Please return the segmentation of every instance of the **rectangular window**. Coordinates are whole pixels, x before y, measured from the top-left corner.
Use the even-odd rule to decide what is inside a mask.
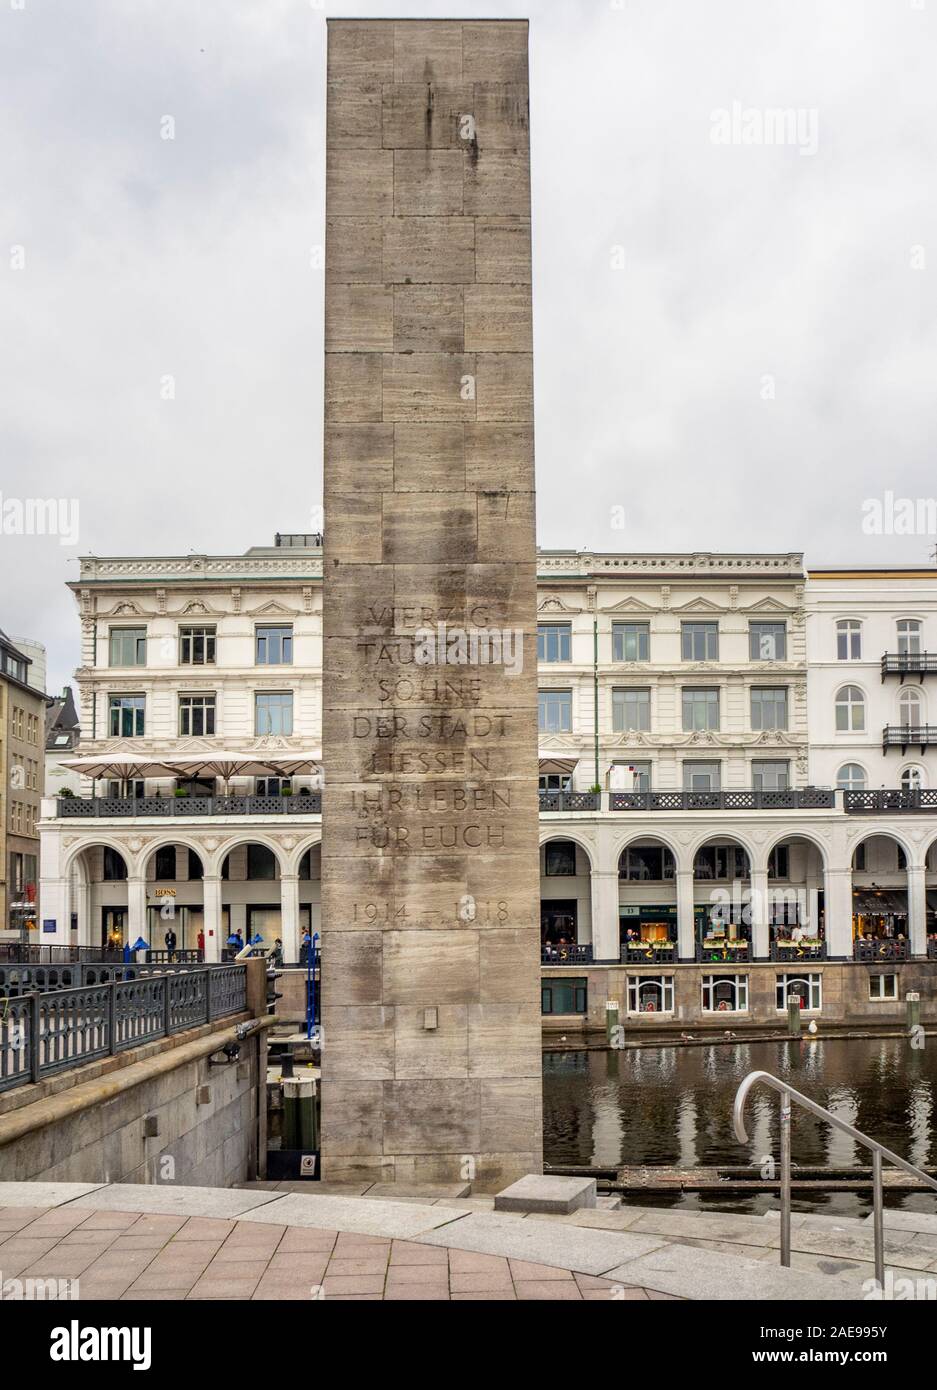
[[[787,689],[783,687],[772,688],[764,687],[752,687],[751,692],[751,730],[786,730],[788,726],[788,710]]]
[[[538,662],[568,662],[571,658],[571,624],[538,624],[537,636],[538,644]]]
[[[256,778],[255,785],[255,794],[259,796],[281,796],[286,791],[292,791],[292,782],[290,778],[278,776]]]
[[[645,1013],[672,1013],[674,1006],[674,988],[672,975],[648,976],[628,976],[628,1012],[632,1014]]]
[[[896,1001],[898,997],[897,974],[874,974],[869,976],[869,1000],[887,1000]]]
[[[746,1012],[748,1008],[748,977],[744,975],[707,975],[702,977],[702,1008],[704,1012]]]
[[[292,664],[293,626],[262,626],[256,628],[255,634],[256,648],[256,665],[275,665]]]
[[[145,731],[145,697],[141,695],[110,695],[109,700],[109,736],[125,738],[142,736]]]
[[[649,661],[649,623],[612,622],[612,654],[615,662]]]
[[[776,976],[776,1007],[779,1012],[786,1012],[788,1005],[788,999],[791,994],[797,995],[801,1002],[800,1006],[803,1011],[820,1011],[822,1007],[822,975],[818,973],[809,973],[804,975],[784,974]]]
[[[293,692],[272,693],[258,692],[255,695],[255,735],[260,736],[278,735],[282,736],[293,735]]]
[[[634,730],[649,730],[651,726],[650,719],[650,688],[614,688],[612,694],[613,731],[620,732]]]
[[[662,881],[674,879],[675,865],[672,853],[663,846],[631,846],[622,852],[619,862],[619,879],[627,881]]]
[[[790,788],[789,762],[778,760],[763,760],[752,762],[752,788],[757,791],[783,791]]]
[[[683,765],[683,787],[685,791],[700,792],[720,791],[721,780],[720,775],[720,767],[719,763],[696,761],[686,761]]]
[[[716,881],[743,880],[749,877],[749,867],[746,851],[740,847],[720,845],[705,845],[698,850],[694,862],[694,876],[695,880]]]
[[[683,729],[687,732],[706,730],[718,730],[720,725],[719,704],[719,691],[715,688],[683,688],[682,695]]]
[[[545,876],[576,876],[576,847],[573,842],[556,840],[548,842],[544,848]]]
[[[707,660],[718,660],[718,622],[686,622],[681,625],[682,641],[682,656],[684,660],[700,661]]]
[[[179,695],[179,736],[203,736],[215,734],[216,698],[214,694]]]
[[[216,654],[216,628],[212,626],[181,627],[179,632],[180,646],[179,660],[181,665],[200,665],[215,664]]]
[[[750,660],[755,661],[786,661],[786,624],[782,622],[751,622],[749,626],[750,638]]]
[[[122,855],[116,850],[106,845],[103,849],[103,869],[102,876],[104,881],[122,881],[127,879],[127,867]]]
[[[786,844],[773,847],[768,860],[768,880],[789,880],[789,848]],[[795,917],[797,916],[795,904],[788,904],[795,908]]]
[[[176,850],[174,845],[160,847],[155,853],[155,867],[154,878],[159,881],[176,881]]]
[[[651,774],[652,764],[648,761],[633,762],[613,762],[613,768],[624,768],[630,770],[633,774],[633,785],[630,790],[643,792],[651,790]],[[616,786],[613,780],[613,789],[622,790],[621,785]]]
[[[113,667],[146,666],[146,628],[115,628],[109,629],[109,665]]]
[[[572,690],[540,690],[538,694],[538,708],[539,728],[541,732],[572,732]]]
[[[570,790],[572,778],[570,774],[558,773],[539,773],[538,778],[538,787],[541,792],[552,792],[561,793]]]
[[[550,978],[543,981],[541,989],[542,1014],[585,1014],[587,1010],[587,978]]]

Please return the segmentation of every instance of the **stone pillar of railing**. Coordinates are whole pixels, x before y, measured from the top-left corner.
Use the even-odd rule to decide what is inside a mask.
[[[696,954],[694,906],[694,879],[692,869],[676,870],[678,953],[681,960],[695,960]]]
[[[281,875],[281,935],[283,946],[283,961],[288,964],[295,964],[299,959],[299,880],[297,875]]]
[[[827,950],[828,956],[852,959],[854,955],[852,917],[852,873],[850,868],[829,868],[826,875],[825,916]]]
[[[617,870],[593,870],[591,877],[591,901],[593,960],[619,960],[619,882]]]
[[[141,877],[130,876],[127,881],[128,907],[128,916],[125,943],[131,946],[140,938],[147,940],[147,913],[146,880]],[[153,949],[163,949],[163,940],[154,940],[149,943]]]
[[[768,878],[767,869],[751,869],[751,900],[750,905],[752,948],[753,958],[763,960],[768,959],[770,955],[770,942],[768,900]]]
[[[203,902],[203,929],[205,941],[205,963],[217,963],[221,960],[222,940],[222,921],[221,880],[219,876],[204,875],[202,882]]]
[[[912,956],[922,958],[927,955],[926,926],[926,871],[923,865],[909,865],[907,870],[908,892],[908,914],[910,949]]]

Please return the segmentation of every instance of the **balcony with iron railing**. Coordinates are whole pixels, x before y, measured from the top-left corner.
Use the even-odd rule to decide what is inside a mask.
[[[860,791],[845,791],[843,795],[844,810],[850,814],[872,814],[884,812],[915,813],[937,811],[937,788],[904,788],[886,789],[880,788]]]
[[[544,943],[541,948],[541,963],[545,965],[565,966],[570,965],[583,965],[593,963],[593,948],[592,944],[559,943],[561,944]]]
[[[882,750],[884,754],[891,748],[898,748],[903,756],[909,747],[919,748],[922,754],[927,746],[937,745],[937,725],[887,725],[882,730]]]
[[[287,795],[225,795],[149,797],[58,797],[55,803],[55,816],[62,819],[85,819],[258,816],[281,815],[293,816],[321,814],[321,792],[310,792]]]
[[[776,790],[650,791],[627,792],[613,791],[609,793],[609,810],[615,812],[643,811],[732,811],[834,809],[836,793],[831,788],[807,788]]]
[[[919,652],[904,652],[900,653],[884,653],[881,660],[881,675],[883,682],[888,675],[898,675],[903,683],[905,675],[920,677],[930,674],[937,674],[937,653]]]

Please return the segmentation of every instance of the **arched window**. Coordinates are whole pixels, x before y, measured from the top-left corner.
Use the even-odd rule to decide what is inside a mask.
[[[922,625],[919,620],[911,619],[905,619],[897,621],[897,634],[898,654],[915,655],[921,653],[921,633]]]
[[[861,660],[861,623],[854,619],[843,619],[836,622],[837,644],[837,659],[842,660]]]
[[[847,685],[840,688],[836,695],[835,708],[835,727],[838,732],[865,730],[865,703],[863,694],[859,687],[852,685]]]
[[[901,774],[900,784],[903,790],[916,790],[920,789],[925,785],[924,774],[924,769],[918,765],[913,765],[904,769]]]
[[[837,774],[837,788],[848,791],[860,791],[866,789],[866,778],[864,770],[858,763],[848,763],[841,766]]]
[[[923,705],[920,691],[910,687],[902,690],[899,699],[899,713],[901,726],[907,727],[919,727],[923,722],[922,713]]]

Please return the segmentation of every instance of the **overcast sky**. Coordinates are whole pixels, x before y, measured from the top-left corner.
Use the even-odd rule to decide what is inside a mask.
[[[540,544],[601,550],[804,549],[809,562],[927,563],[937,537],[863,534],[864,500],[935,494],[937,207],[937,0],[454,0],[360,4],[262,0],[1,0],[0,43],[2,238],[0,245],[0,489],[4,499],[60,497],[79,500],[79,543],[0,533],[0,628],[48,644],[50,689],[69,679],[78,658],[78,617],[64,581],[77,576],[77,554],[235,553],[314,523],[322,479],[322,274],[311,252],[323,243],[325,16],[530,17],[536,412]],[[789,109],[800,121],[788,143],[757,143],[759,112]],[[164,377],[175,378],[175,400],[164,399]]]

